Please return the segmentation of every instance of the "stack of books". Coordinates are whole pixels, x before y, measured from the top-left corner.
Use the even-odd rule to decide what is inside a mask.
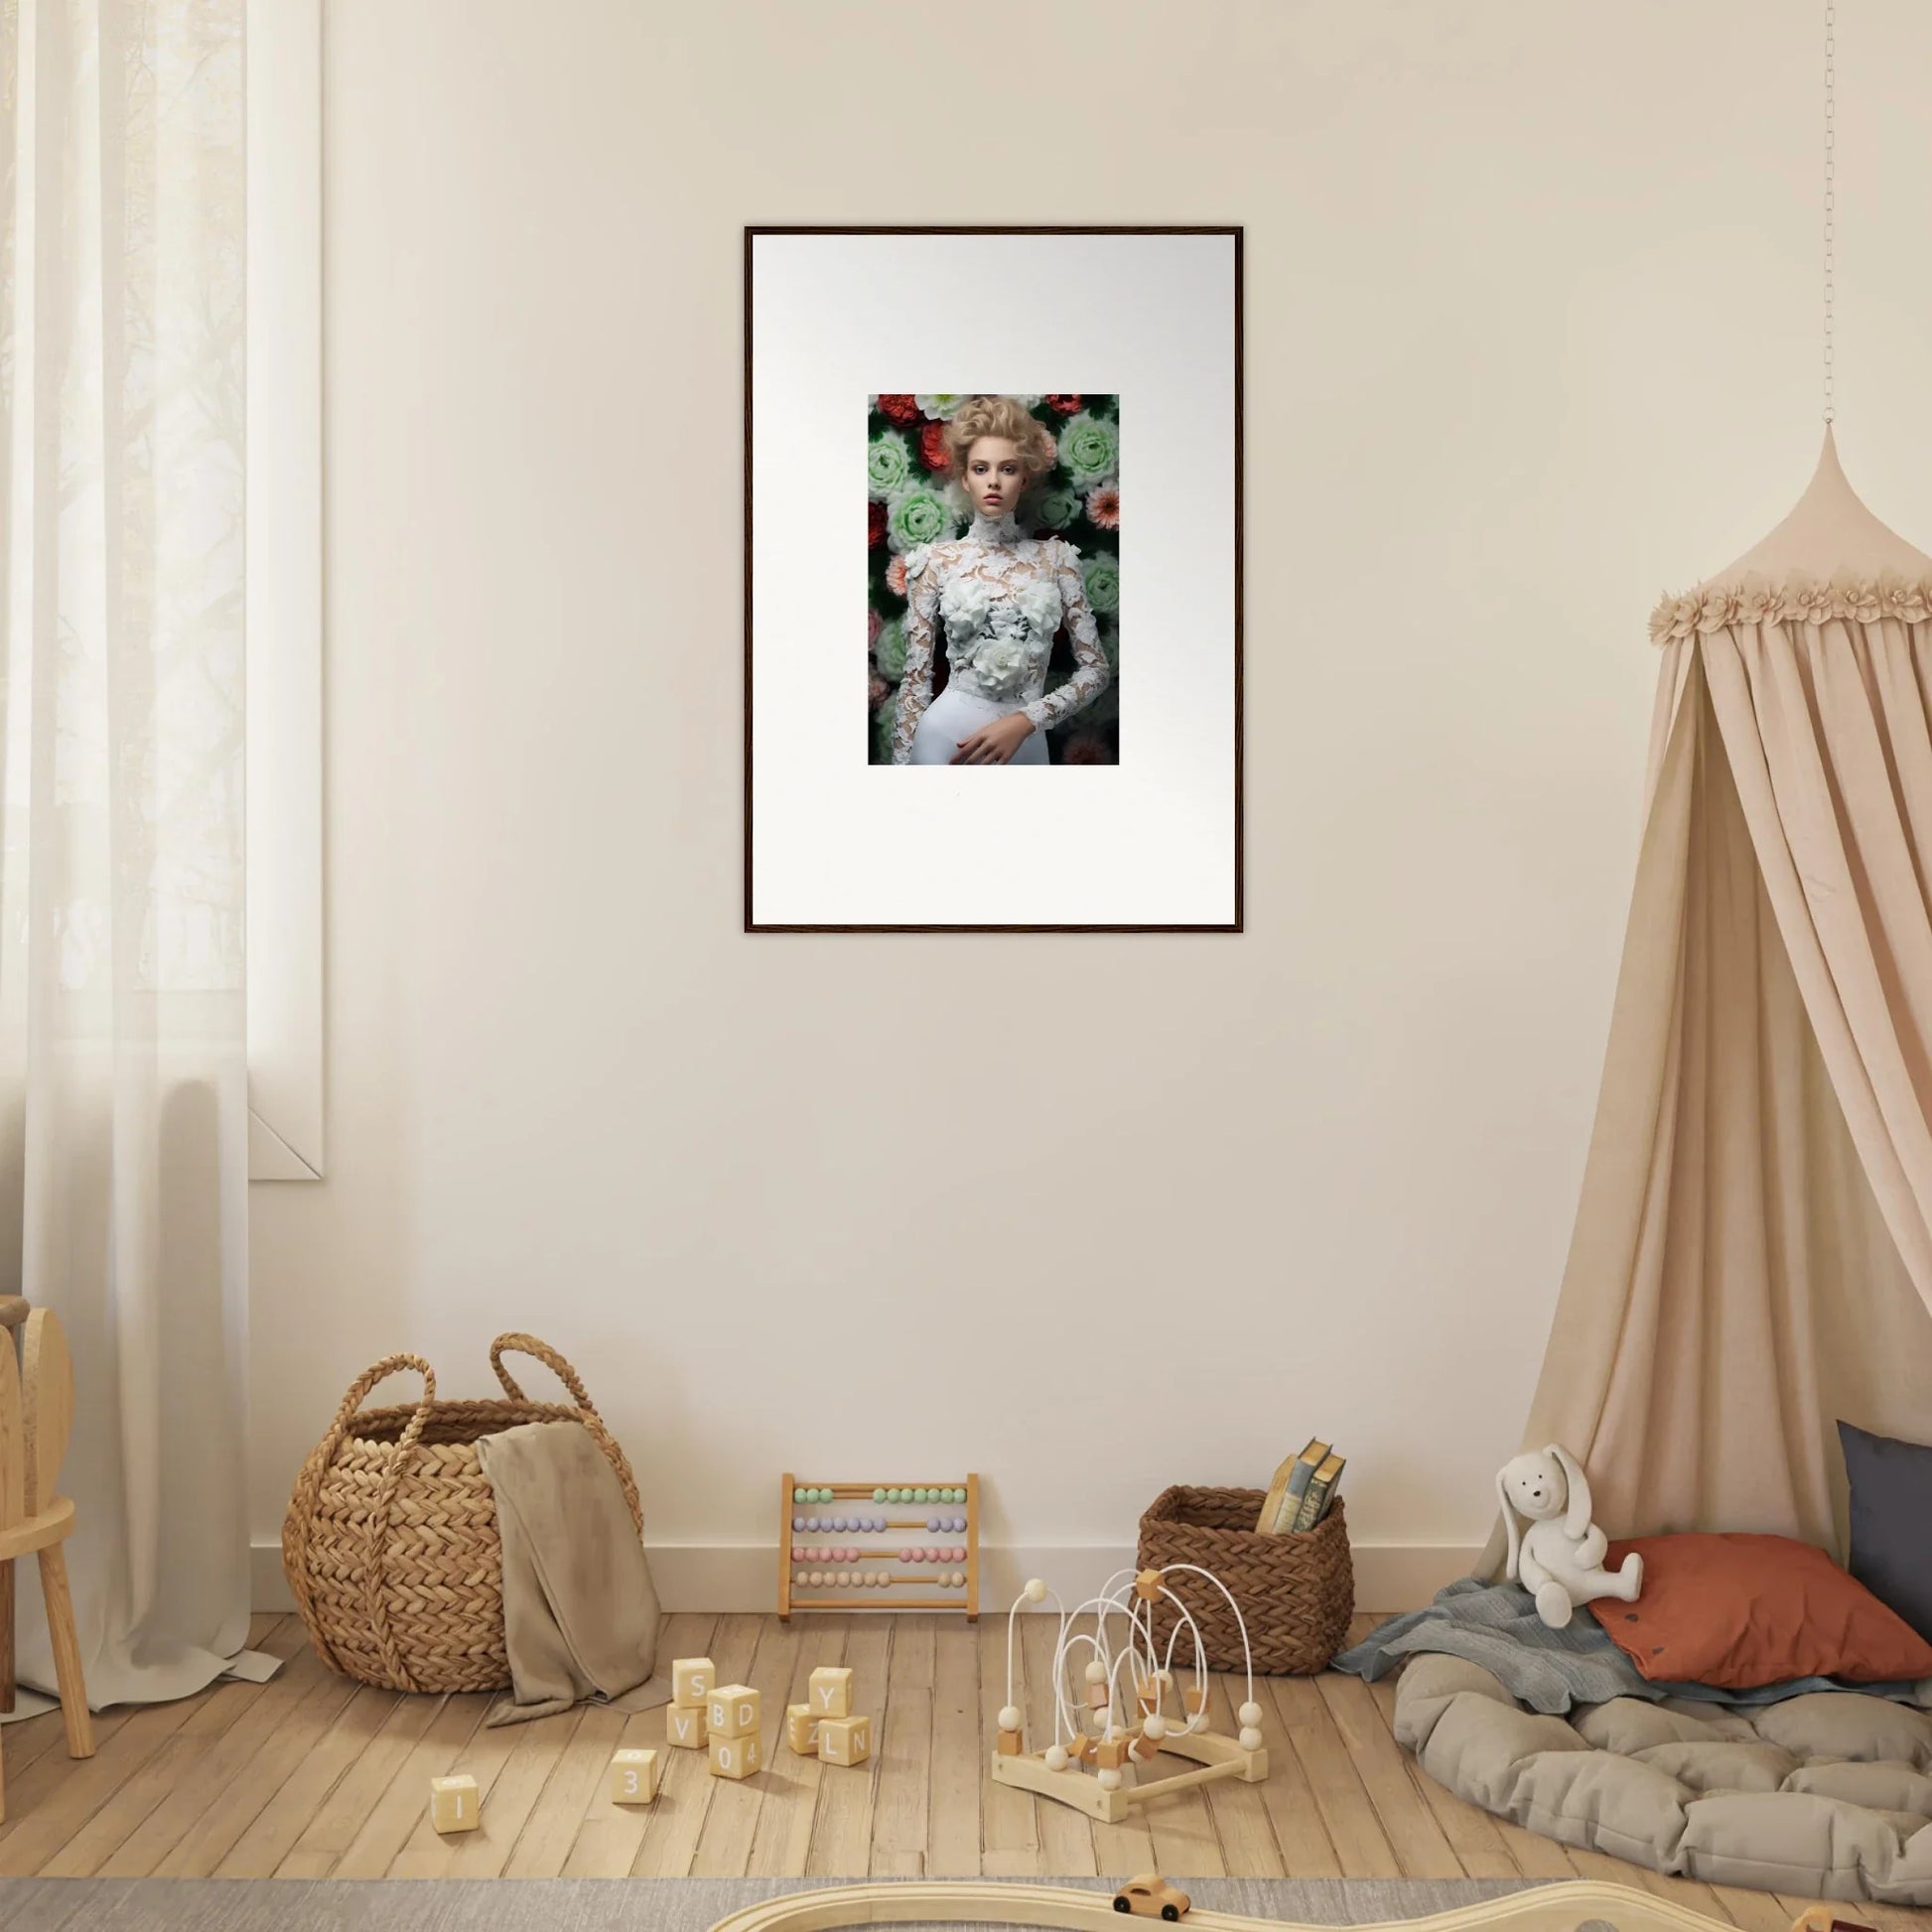
[[[1279,1465],[1255,1526],[1260,1534],[1279,1534],[1311,1530],[1326,1516],[1335,1498],[1345,1460],[1326,1443],[1311,1439],[1302,1451]]]

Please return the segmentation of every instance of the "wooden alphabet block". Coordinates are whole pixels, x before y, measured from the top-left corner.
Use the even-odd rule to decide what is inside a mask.
[[[691,1709],[705,1706],[716,1684],[716,1671],[712,1660],[707,1657],[673,1660],[673,1702],[678,1708]]]
[[[850,1667],[819,1667],[810,1672],[808,1685],[810,1706],[814,1716],[820,1719],[843,1719],[850,1716],[852,1671]]]
[[[786,1706],[786,1740],[789,1749],[797,1755],[816,1756],[818,1752],[818,1722],[812,1715],[809,1704],[795,1704]]]
[[[468,1773],[430,1779],[432,1826],[440,1834],[451,1834],[476,1830],[481,1824],[481,1799],[477,1779]]]
[[[1020,1730],[1001,1728],[997,1734],[997,1752],[1002,1755],[1017,1756],[1023,1754],[1023,1743],[1022,1734]]]
[[[707,1741],[706,1714],[704,1708],[684,1708],[674,1704],[666,1709],[666,1735],[669,1746],[690,1749],[705,1749]]]
[[[760,1741],[757,1730],[746,1733],[733,1735],[712,1735],[709,1741],[709,1769],[714,1776],[741,1781],[760,1769]]]
[[[1120,1769],[1125,1762],[1128,1752],[1129,1739],[1124,1736],[1099,1739],[1094,1746],[1094,1758],[1098,1767],[1104,1769]]]
[[[872,1745],[871,1721],[869,1717],[846,1716],[821,1720],[819,1726],[819,1755],[822,1762],[847,1766],[860,1764],[870,1756]]]
[[[758,1732],[760,1726],[760,1692],[741,1684],[714,1689],[706,1705],[706,1725],[709,1737],[740,1737]]]
[[[610,1799],[615,1804],[647,1804],[654,1800],[657,1790],[659,1755],[653,1748],[622,1748],[614,1754],[610,1767]]]

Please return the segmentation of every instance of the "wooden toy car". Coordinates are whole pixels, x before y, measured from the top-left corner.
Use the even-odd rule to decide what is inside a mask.
[[[1158,1872],[1136,1875],[1120,1888],[1112,1901],[1115,1912],[1158,1918],[1170,1922],[1178,1922],[1188,1911],[1191,1903],[1188,1895],[1173,1886]]]

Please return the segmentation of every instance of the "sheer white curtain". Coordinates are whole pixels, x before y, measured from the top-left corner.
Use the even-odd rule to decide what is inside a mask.
[[[0,0],[0,554],[5,560],[0,700],[0,1289],[61,1312],[75,1355],[76,1423],[63,1486],[78,1509],[69,1555],[90,1703],[184,1696],[219,1673],[245,1643],[249,1595],[245,1512],[246,1084],[243,972],[243,0]],[[55,1683],[31,1566],[20,1567],[18,1616],[21,1681],[48,1689]]]

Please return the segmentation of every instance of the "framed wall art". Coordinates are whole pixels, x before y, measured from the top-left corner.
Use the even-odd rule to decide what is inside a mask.
[[[748,931],[1242,930],[1242,231],[1240,227],[747,227],[745,231],[745,924]],[[967,382],[961,391],[919,390],[937,379]]]

